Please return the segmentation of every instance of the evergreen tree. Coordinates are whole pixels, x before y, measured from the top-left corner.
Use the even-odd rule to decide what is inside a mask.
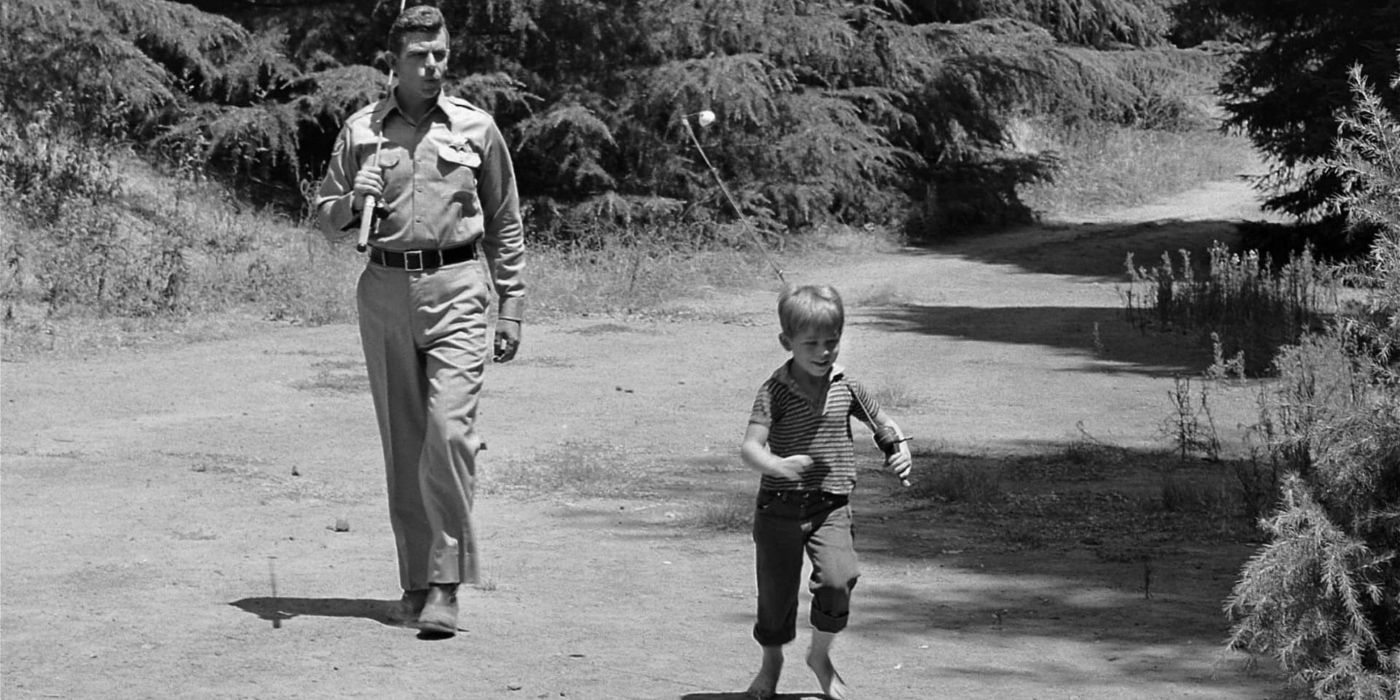
[[[681,115],[709,108],[720,116],[715,125],[697,134],[745,216],[767,230],[796,230],[829,221],[896,223],[915,212],[914,230],[1028,218],[1015,193],[1020,184],[1053,176],[1056,159],[1012,151],[1004,125],[1012,115],[1048,112],[1068,121],[1102,120],[1160,126],[1186,110],[1185,87],[1214,60],[1201,51],[1178,51],[1163,44],[1168,26],[1159,0],[901,2],[894,0],[699,0],[472,0],[442,5],[454,40],[450,90],[493,112],[516,148],[523,197],[558,217],[531,222],[543,233],[608,223],[597,216],[684,216],[703,221],[733,216],[682,129]],[[18,115],[35,109],[51,85],[70,97],[67,104],[106,104],[122,111],[129,133],[180,163],[198,162],[243,184],[264,185],[294,197],[323,170],[335,132],[349,113],[383,93],[383,42],[397,5],[373,0],[302,4],[220,0],[66,0],[62,3],[15,0],[5,6],[5,49],[12,65],[38,66],[34,80],[7,75],[6,109]],[[72,54],[103,65],[106,73],[44,71],[46,46],[79,46]]]
[[[1322,163],[1333,154],[1339,116],[1349,106],[1348,69],[1358,64],[1366,77],[1382,84],[1376,95],[1390,108],[1400,107],[1400,92],[1383,85],[1396,68],[1395,44],[1400,34],[1400,4],[1373,0],[1335,0],[1324,4],[1308,0],[1186,0],[1176,11],[1181,22],[1214,27],[1238,42],[1233,63],[1219,86],[1230,125],[1245,131],[1260,150],[1272,156],[1277,166],[1261,184],[1272,193],[1266,206],[1308,219],[1326,216],[1328,200],[1338,194],[1341,183]]]
[[[1294,681],[1320,699],[1391,700],[1400,695],[1400,390],[1393,351],[1400,336],[1400,211],[1395,203],[1400,192],[1400,123],[1368,85],[1359,66],[1350,73],[1358,104],[1340,117],[1344,127],[1337,148],[1340,155],[1324,165],[1342,186],[1332,205],[1349,211],[1354,220],[1381,227],[1369,267],[1360,275],[1361,287],[1371,290],[1366,307],[1358,314],[1345,317],[1329,332],[1281,352],[1275,362],[1280,378],[1265,409],[1264,432],[1270,457],[1288,471],[1278,512],[1264,523],[1271,540],[1246,564],[1226,608],[1235,622],[1230,645],[1275,656]],[[1390,86],[1400,87],[1400,72]]]

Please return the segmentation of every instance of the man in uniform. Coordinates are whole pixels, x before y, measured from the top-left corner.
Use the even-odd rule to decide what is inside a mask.
[[[357,297],[361,336],[386,464],[389,510],[397,547],[403,611],[427,633],[456,634],[458,584],[477,582],[478,566],[472,507],[479,437],[475,427],[478,396],[488,352],[488,313],[493,284],[499,303],[493,348],[496,362],[512,360],[520,342],[523,305],[523,234],[513,167],[506,143],[491,117],[469,103],[441,92],[449,51],[444,17],[434,6],[414,6],[400,14],[388,35],[397,83],[390,96],[349,116],[340,133],[316,202],[321,231],[334,242],[354,237],[368,197],[379,203],[377,229],[369,241],[369,261],[358,282]]]

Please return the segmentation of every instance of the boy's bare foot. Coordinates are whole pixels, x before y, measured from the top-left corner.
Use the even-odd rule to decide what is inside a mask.
[[[824,653],[814,652],[807,657],[807,664],[815,674],[825,695],[832,700],[846,700],[848,688],[836,670],[829,656]]]
[[[829,651],[835,639],[835,633],[831,632],[814,631],[811,645],[807,657],[807,664],[815,674],[825,695],[832,700],[846,700],[848,689],[831,662]]]
[[[783,657],[781,647],[763,647],[763,658],[761,668],[746,692],[746,697],[755,700],[767,700],[775,696],[777,686],[781,673],[783,662]]]

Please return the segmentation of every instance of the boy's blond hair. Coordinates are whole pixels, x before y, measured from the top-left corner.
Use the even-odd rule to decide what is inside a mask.
[[[812,285],[794,286],[790,285],[784,289],[779,298],[778,311],[782,333],[790,338],[801,332],[812,330],[842,332],[844,325],[844,307],[839,293],[830,285]]]

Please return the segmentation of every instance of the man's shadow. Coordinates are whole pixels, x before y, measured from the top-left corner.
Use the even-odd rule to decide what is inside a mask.
[[[681,700],[751,700],[751,697],[744,692],[731,692],[713,693],[704,692],[687,694],[681,697]],[[821,700],[827,697],[819,693],[782,693],[772,696],[771,700]]]
[[[316,598],[274,597],[248,597],[229,604],[271,622],[278,628],[283,621],[305,616],[340,617],[357,617],[371,620],[387,626],[401,627],[409,626],[396,615],[399,600],[332,598]]]
[[[229,604],[271,622],[274,628],[280,628],[284,621],[304,616],[341,617],[358,617],[374,621],[387,626],[409,629],[419,629],[418,638],[426,640],[438,640],[450,638],[455,635],[420,628],[416,621],[402,617],[399,600],[328,598],[268,597],[248,597]]]

